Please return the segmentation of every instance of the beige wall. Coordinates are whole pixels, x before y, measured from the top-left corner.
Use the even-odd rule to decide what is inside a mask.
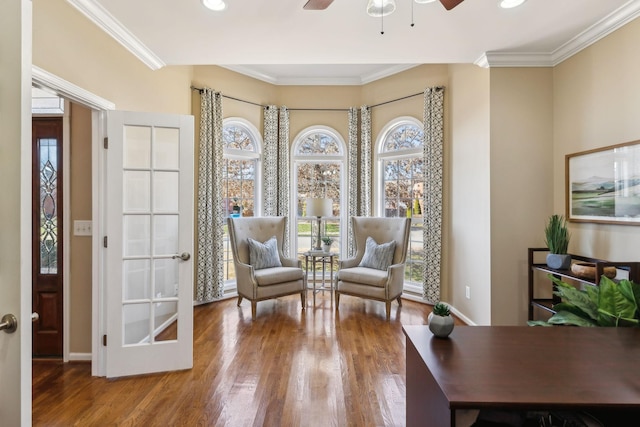
[[[91,331],[92,319],[91,315],[92,279],[92,255],[91,238],[87,236],[75,236],[71,234],[69,240],[69,261],[70,267],[69,296],[70,326],[69,346],[72,353],[91,353]],[[71,104],[70,119],[70,174],[69,178],[70,192],[70,216],[71,224],[76,220],[92,220],[92,178],[91,161],[92,157],[91,142],[92,135],[91,118],[91,110],[75,104]]]
[[[489,261],[491,265],[491,325],[526,324],[528,303],[527,282],[527,246],[543,246],[543,229],[552,207],[552,173],[553,135],[553,73],[551,68],[499,68],[491,70],[490,85],[490,151],[491,249]]]
[[[458,310],[477,324],[491,324],[491,279],[490,250],[491,237],[490,216],[490,139],[489,70],[472,65],[451,65],[450,70],[449,102],[450,106],[450,137],[447,141],[446,162],[449,189],[446,193],[448,207],[445,222],[451,225],[445,239],[449,248],[449,259],[454,261],[448,263],[449,278],[446,282],[444,300],[449,302]],[[470,299],[466,298],[464,289],[468,286],[470,290]]]
[[[565,155],[640,139],[640,121],[638,117],[640,110],[640,57],[637,53],[637,48],[640,43],[640,20],[636,19],[592,46],[554,68],[554,112],[553,191],[553,212],[565,213]],[[640,226],[626,225],[583,224],[571,223],[569,228],[572,234],[569,250],[574,253],[616,261],[640,261],[638,243],[640,239]]]

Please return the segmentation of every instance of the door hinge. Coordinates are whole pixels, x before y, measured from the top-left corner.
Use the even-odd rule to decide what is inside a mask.
[[[107,335],[105,335],[107,334],[103,335],[103,346],[105,346],[106,348],[107,344]]]
[[[108,247],[108,238],[109,237],[105,236],[103,238],[103,247],[106,248]]]
[[[103,145],[104,149],[108,149],[108,137],[104,137],[103,141]]]

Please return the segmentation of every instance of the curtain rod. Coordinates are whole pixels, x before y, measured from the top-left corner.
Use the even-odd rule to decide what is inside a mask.
[[[349,111],[349,108],[334,109],[326,108],[288,108],[289,111]],[[372,108],[403,100],[424,94],[424,92],[421,92],[410,95],[387,101],[370,106]],[[222,97],[237,101],[246,103],[264,108],[270,107],[268,105],[264,105],[253,102],[230,96],[222,94]],[[204,89],[193,86],[192,85],[190,89],[198,91],[201,95]],[[436,87],[436,90],[441,90],[443,87]]]

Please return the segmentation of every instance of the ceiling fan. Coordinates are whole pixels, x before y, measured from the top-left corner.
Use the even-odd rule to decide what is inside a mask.
[[[304,5],[303,9],[308,10],[323,10],[327,8],[334,0],[308,0],[306,4]],[[448,10],[452,9],[464,1],[465,0],[439,0],[442,5]]]

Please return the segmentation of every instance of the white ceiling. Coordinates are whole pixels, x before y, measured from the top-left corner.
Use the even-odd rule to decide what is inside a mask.
[[[500,9],[497,0],[467,0],[449,12],[440,3],[418,4],[408,0],[396,0],[397,10],[384,19],[384,34],[380,34],[382,19],[369,17],[365,11],[367,0],[336,0],[324,11],[302,10],[307,0],[226,0],[228,7],[224,12],[209,11],[197,0],[67,0],[136,55],[150,67],[156,69],[168,65],[220,65],[275,84],[363,84],[423,63],[475,63],[482,66],[553,66],[638,16],[640,12],[640,0],[529,0],[516,9]]]

